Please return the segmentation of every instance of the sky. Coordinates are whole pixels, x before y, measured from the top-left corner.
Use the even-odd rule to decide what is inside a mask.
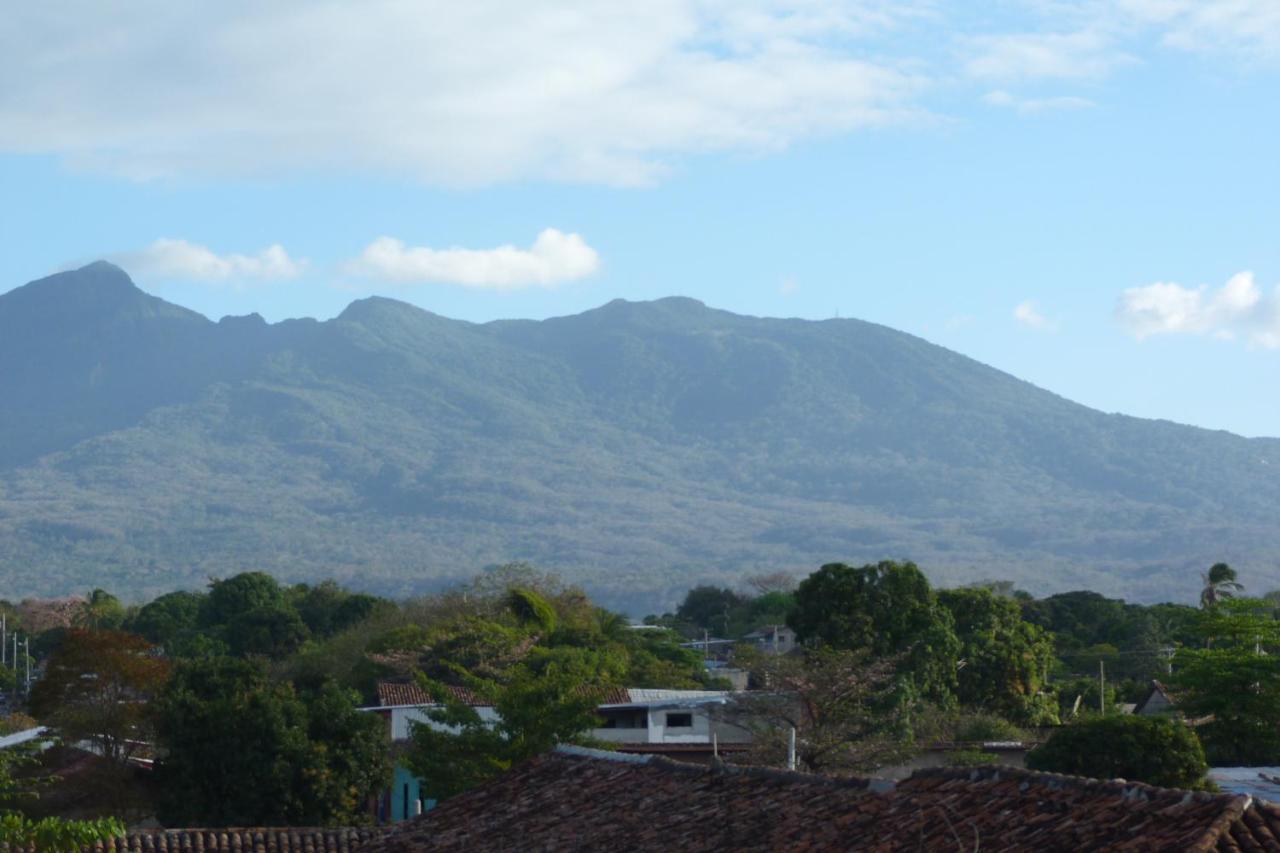
[[[179,4],[149,0],[120,4],[73,1],[15,5],[0,21],[0,291],[103,257],[122,265],[144,290],[211,316],[334,317],[352,300],[377,293],[466,321],[573,314],[613,300],[685,295],[736,313],[807,318],[857,317],[911,332],[1097,409],[1258,435],[1280,437],[1280,4],[1274,0],[849,0],[651,0],[636,4],[475,0]]]

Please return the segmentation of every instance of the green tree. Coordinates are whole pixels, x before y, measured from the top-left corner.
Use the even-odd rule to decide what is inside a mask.
[[[216,579],[210,582],[210,590],[203,600],[200,612],[200,625],[205,628],[215,628],[227,625],[237,616],[261,608],[277,608],[286,606],[284,591],[273,577],[263,572],[245,572],[226,579]]]
[[[960,648],[950,613],[941,606],[923,573],[915,564],[886,561],[857,568],[838,563],[825,565],[798,585],[789,623],[803,642],[828,645],[837,649],[868,649],[874,657],[899,659],[899,672],[920,696],[946,706],[954,701],[957,659]]]
[[[707,585],[701,585],[690,589],[676,611],[678,619],[698,629],[723,636],[730,632],[730,624],[734,611],[745,602],[745,597],[732,589]]]
[[[187,591],[178,591],[163,595],[142,606],[126,626],[133,632],[162,647],[172,654],[175,646],[196,630],[204,594]]]
[[[1021,725],[1038,725],[1057,722],[1056,701],[1045,689],[1054,659],[1052,637],[1040,627],[1024,621],[1017,602],[980,587],[939,591],[938,600],[951,614],[960,646],[956,696],[960,703],[995,713]]]
[[[161,754],[155,768],[159,817],[168,825],[241,826],[264,825],[327,825],[364,821],[362,800],[382,789],[390,778],[389,745],[383,719],[357,710],[357,696],[330,683],[303,697],[290,684],[272,680],[259,661],[216,658],[188,661],[178,667],[159,704],[157,733]]]
[[[224,633],[226,643],[232,655],[243,656],[257,655],[280,660],[296,651],[309,638],[309,630],[295,610],[284,604],[260,606],[235,616],[227,623]]]
[[[1171,682],[1178,710],[1191,719],[1204,718],[1198,729],[1208,754],[1215,764],[1252,765],[1280,763],[1280,624],[1271,603],[1255,599],[1221,600],[1201,613],[1197,630],[1208,648],[1183,648],[1176,654]]]
[[[1222,601],[1234,598],[1236,594],[1243,591],[1244,587],[1237,580],[1237,572],[1226,563],[1220,562],[1211,566],[1207,573],[1202,573],[1202,580],[1203,586],[1200,596],[1200,601],[1202,608],[1208,608]]]
[[[421,779],[434,797],[448,798],[476,786],[521,761],[554,748],[559,743],[585,740],[585,734],[599,723],[594,712],[604,691],[619,673],[619,662],[606,653],[585,649],[564,647],[555,649],[537,649],[498,680],[472,677],[462,672],[468,690],[495,708],[497,719],[484,719],[475,708],[459,700],[445,685],[422,676],[420,681],[440,707],[429,711],[429,723],[413,724],[406,763]]]
[[[77,627],[95,629],[119,629],[126,617],[125,609],[117,597],[101,589],[94,589],[86,598],[79,612],[75,614],[73,622]]]
[[[347,629],[369,618],[380,610],[394,609],[393,602],[366,594],[349,592],[330,579],[313,586],[301,584],[289,588],[286,597],[313,637],[321,638],[328,637]]]
[[[1059,729],[1043,744],[1027,754],[1027,766],[1032,769],[1105,779],[1120,778],[1166,787],[1203,788],[1208,767],[1203,749],[1194,732],[1184,724],[1168,718],[1128,715],[1095,718]]]

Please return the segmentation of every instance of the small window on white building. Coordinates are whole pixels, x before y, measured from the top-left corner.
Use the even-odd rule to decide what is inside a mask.
[[[693,720],[691,713],[672,713],[670,712],[666,714],[666,722],[665,724],[667,728],[692,728]]]

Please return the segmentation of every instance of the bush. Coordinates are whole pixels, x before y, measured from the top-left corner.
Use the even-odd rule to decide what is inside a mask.
[[[1026,736],[1022,730],[1008,721],[998,716],[987,714],[963,714],[957,722],[952,739],[958,742],[999,742],[1024,740]]]
[[[998,763],[999,755],[979,750],[958,750],[948,754],[946,760],[947,767],[971,767],[986,766]]]
[[[1091,719],[1059,730],[1045,743],[1030,752],[1027,757],[1027,766],[1032,769],[1109,779],[1118,778],[1168,787],[1203,788],[1208,767],[1200,741],[1191,729],[1172,719],[1161,717],[1131,716],[1114,716]]]

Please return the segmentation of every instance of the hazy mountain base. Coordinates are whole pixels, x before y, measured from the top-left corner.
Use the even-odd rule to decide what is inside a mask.
[[[477,325],[445,319],[389,299],[362,300],[332,321],[268,325],[251,317],[212,322],[141,293],[114,267],[96,264],[0,296],[0,396],[0,560],[10,597],[103,587],[138,596],[199,585],[209,576],[261,568],[289,581],[327,577],[387,595],[434,589],[491,564],[522,558],[560,571],[608,605],[636,612],[670,605],[694,582],[780,568],[806,572],[829,560],[915,559],[942,585],[986,577],[1009,578],[1038,593],[1081,587],[1140,600],[1194,597],[1200,568],[1222,558],[1240,567],[1256,584],[1280,586],[1279,442],[1097,413],[909,335],[853,320],[811,322],[740,317],[684,299],[608,306],[574,317]]]

